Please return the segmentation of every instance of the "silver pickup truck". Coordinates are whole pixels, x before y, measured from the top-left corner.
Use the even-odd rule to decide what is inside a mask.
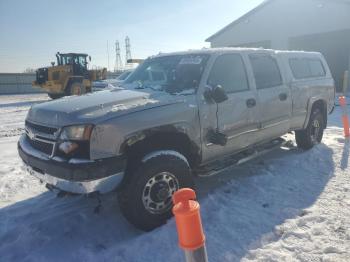
[[[171,216],[172,194],[181,187],[194,187],[193,176],[207,174],[214,170],[220,170],[218,162],[230,165],[239,162],[241,158],[263,148],[269,147],[271,143],[288,132],[295,131],[297,146],[306,150],[321,142],[324,130],[327,125],[327,116],[333,110],[335,94],[334,81],[325,59],[320,53],[282,51],[258,49],[225,48],[221,49],[207,49],[158,55],[147,59],[123,82],[122,86],[91,94],[63,98],[33,106],[28,113],[25,124],[25,131],[18,143],[19,154],[30,173],[52,188],[79,194],[86,194],[94,192],[104,193],[116,190],[123,215],[139,229],[150,230],[162,224]]]

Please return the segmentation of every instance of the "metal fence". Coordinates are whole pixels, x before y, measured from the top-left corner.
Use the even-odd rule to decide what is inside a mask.
[[[32,83],[35,79],[35,74],[33,73],[0,73],[0,94],[15,94],[34,93],[38,93],[43,92],[38,88],[34,88],[32,87]]]
[[[32,87],[32,81],[34,81],[36,77],[35,73],[0,73],[0,95],[3,94],[17,94],[36,93],[40,93],[44,92],[39,88],[36,88]],[[108,72],[107,74],[107,78],[116,78],[121,73]]]

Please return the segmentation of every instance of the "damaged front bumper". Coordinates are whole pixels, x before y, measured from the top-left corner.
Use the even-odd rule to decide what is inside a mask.
[[[36,177],[43,182],[49,185],[64,191],[80,194],[86,194],[95,192],[106,193],[117,188],[123,179],[126,165],[126,159],[123,157],[115,157],[93,161],[89,160],[73,159],[68,161],[60,158],[51,157],[35,149],[28,143],[26,135],[22,135],[18,143],[18,151],[21,158],[25,164],[27,171],[32,175]]]
[[[123,177],[123,173],[119,173],[111,176],[95,180],[87,181],[70,181],[62,179],[43,173],[36,171],[28,165],[25,165],[26,169],[29,173],[37,178],[41,181],[55,188],[68,192],[79,194],[87,194],[95,192],[104,193],[110,192],[116,188],[120,183]]]

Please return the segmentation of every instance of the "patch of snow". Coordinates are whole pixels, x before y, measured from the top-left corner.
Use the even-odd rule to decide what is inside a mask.
[[[122,111],[138,107],[142,106],[146,106],[146,105],[158,103],[159,101],[157,100],[145,97],[142,97],[144,98],[136,101],[132,101],[128,103],[120,104],[113,105],[111,111],[114,112]]]

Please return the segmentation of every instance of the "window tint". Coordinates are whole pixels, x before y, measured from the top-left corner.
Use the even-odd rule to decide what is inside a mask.
[[[311,60],[310,58],[309,62],[311,73],[312,76],[315,77],[325,76],[325,71],[323,66],[320,60],[315,59]]]
[[[79,56],[78,59],[79,64],[83,67],[86,67],[87,66],[86,57],[84,56]]]
[[[244,64],[240,55],[236,54],[225,54],[227,55],[222,55],[217,58],[209,75],[208,84],[212,86],[221,85],[227,93],[232,93],[247,90],[249,89],[247,77],[245,68]]]
[[[295,58],[289,60],[289,62],[293,75],[296,79],[310,78],[315,77],[325,76],[326,74],[325,70],[321,61],[322,60],[316,59],[311,59],[303,58],[301,59]]]
[[[275,59],[269,55],[261,54],[260,54],[249,55],[252,66],[256,83],[257,89],[261,89],[273,87],[278,86],[282,84],[282,79],[279,68]]]
[[[310,77],[311,75],[311,73],[309,65],[306,59],[290,59],[290,66],[292,70],[294,77],[298,79]]]
[[[152,80],[155,81],[162,81],[166,80],[164,75],[163,72],[155,71],[153,71],[151,72],[152,76]]]

